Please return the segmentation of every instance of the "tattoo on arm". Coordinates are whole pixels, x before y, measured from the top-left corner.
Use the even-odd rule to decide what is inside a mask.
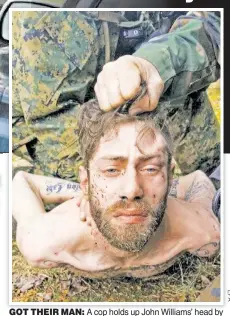
[[[206,197],[208,199],[212,200],[215,192],[214,191],[209,179],[203,179],[205,180],[197,181],[196,183],[195,179],[188,189],[185,195],[185,200],[188,201],[192,202],[193,200],[198,198],[202,198]]]
[[[205,257],[208,256],[214,255],[218,250],[220,245],[219,242],[212,242],[210,243],[205,245],[200,248],[194,252],[193,253],[194,255],[199,256]]]
[[[74,192],[76,192],[80,189],[80,185],[77,183],[67,183],[61,182],[60,183],[53,185],[51,184],[47,184],[46,187],[46,191],[47,195],[54,193],[56,194],[61,193],[61,192],[70,190]]]

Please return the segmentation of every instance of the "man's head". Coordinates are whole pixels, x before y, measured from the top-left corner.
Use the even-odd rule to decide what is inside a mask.
[[[151,113],[134,117],[127,114],[121,114],[117,112],[101,112],[96,101],[90,101],[82,107],[79,119],[79,137],[81,152],[85,167],[80,170],[81,187],[89,196],[91,214],[99,230],[110,243],[117,248],[132,252],[140,251],[157,229],[161,222],[165,211],[170,180],[172,151],[170,136],[161,118],[153,117]]]

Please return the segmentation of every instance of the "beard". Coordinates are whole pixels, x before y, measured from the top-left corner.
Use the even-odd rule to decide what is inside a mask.
[[[167,201],[167,191],[165,195],[157,205],[152,206],[144,199],[131,202],[123,201],[119,201],[113,204],[106,209],[102,209],[98,200],[90,189],[89,199],[91,214],[99,231],[107,240],[111,245],[119,249],[131,252],[138,252],[143,249],[143,248],[157,229],[162,221],[165,212]],[[144,222],[132,224],[118,223],[113,215],[118,210],[124,211],[129,208],[132,208],[146,215],[146,219]]]

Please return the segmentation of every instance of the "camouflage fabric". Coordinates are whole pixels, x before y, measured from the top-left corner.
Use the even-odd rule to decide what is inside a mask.
[[[220,164],[220,127],[213,110],[208,99],[205,89],[212,82],[218,80],[220,73],[219,56],[220,34],[219,36],[220,24],[220,17],[215,12],[208,12],[202,13],[190,13],[177,19],[171,28],[170,32],[166,34],[152,39],[137,50],[134,55],[140,57],[144,58],[152,63],[158,70],[165,83],[165,89],[158,106],[165,113],[174,142],[175,152],[175,158],[183,174],[189,173],[197,169],[200,169],[209,174]]]
[[[74,181],[78,180],[77,171],[81,161],[78,153],[77,122],[77,114],[80,105],[93,97],[93,88],[97,74],[101,71],[105,58],[105,39],[101,21],[91,14],[86,12],[22,12],[13,12],[13,164],[14,172],[21,169],[31,172],[59,177]],[[219,127],[216,123],[215,118],[204,92],[192,93],[207,86],[219,76],[219,67],[217,60],[218,47],[214,49],[214,39],[208,35],[204,22],[214,16],[210,13],[205,17],[187,17],[179,19],[174,23],[172,32],[157,38],[153,38],[136,51],[135,55],[148,59],[156,66],[165,82],[165,90],[161,100],[162,106],[165,102],[170,106],[166,112],[172,134],[176,145],[175,156],[183,173],[187,173],[197,169],[201,169],[208,172],[215,167],[215,162],[219,161]],[[118,24],[109,22],[111,61],[117,56],[120,28]],[[218,24],[217,20],[211,20],[209,28]],[[151,30],[147,22],[146,29]]]
[[[76,180],[76,174],[79,158],[76,130],[77,126],[77,116],[79,104],[92,97],[92,88],[96,75],[103,65],[104,48],[105,44],[100,21],[91,17],[85,13],[71,12],[14,12],[13,17],[13,151],[13,164],[15,171],[22,169],[37,173],[41,169],[44,174],[62,177],[72,180]],[[111,42],[111,58],[114,56],[119,33],[117,25],[112,25],[110,29],[113,36]]]
[[[199,169],[204,171],[208,176],[220,163],[220,128],[214,113],[206,92],[204,90],[203,92],[195,93],[190,96],[183,105],[183,107],[171,102],[167,111],[166,118],[169,128],[171,136],[172,135],[174,146],[174,157],[182,173],[187,174]]]
[[[105,62],[105,51],[106,41],[102,25],[102,20],[93,12],[25,12],[13,12],[13,132],[13,167],[14,173],[19,170],[24,170],[64,178],[73,181],[77,180],[78,171],[81,161],[78,153],[77,120],[78,109],[81,104],[93,97],[93,88],[97,75],[101,70]],[[118,22],[107,22],[109,29],[109,47],[111,61],[115,58],[121,26]],[[153,31],[152,22],[148,22],[144,17],[142,22],[128,24],[121,27],[140,26],[146,37]]]

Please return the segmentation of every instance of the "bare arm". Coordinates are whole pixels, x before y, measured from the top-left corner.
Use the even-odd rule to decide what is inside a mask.
[[[18,223],[17,232],[17,242],[20,250],[30,264],[40,267],[53,267],[63,263],[71,264],[77,266],[78,262],[71,254],[72,249],[74,249],[79,241],[79,237],[81,230],[81,224],[79,227],[79,212],[75,200],[68,200],[69,194],[61,196],[66,201],[48,213],[45,212],[44,203],[47,199],[46,192],[42,190],[47,186],[47,180],[52,182],[55,186],[55,181],[60,180],[50,178],[32,175],[24,172],[20,172],[15,177],[13,181],[13,215]],[[60,202],[60,197],[56,197],[53,193],[52,202]],[[48,198],[49,202],[52,200]]]
[[[27,218],[28,216],[30,217],[45,212],[44,204],[54,203],[59,204],[72,198],[76,197],[79,192],[80,188],[79,184],[56,178],[35,175],[20,171],[15,176],[13,180],[13,214],[17,222],[19,221],[19,217]],[[27,212],[29,208],[30,212]],[[33,208],[30,206],[33,205]]]
[[[197,230],[197,242],[194,240],[195,245],[189,249],[190,252],[198,256],[203,257],[209,257],[215,255],[218,251],[220,247],[220,226],[218,220],[214,214],[212,210],[212,201],[216,191],[212,183],[206,175],[201,171],[196,171],[188,175],[175,180],[172,186],[170,191],[170,195],[184,201],[182,202],[188,209],[192,208],[192,212],[196,212],[199,216],[198,219],[202,222],[203,230],[201,234]]]

